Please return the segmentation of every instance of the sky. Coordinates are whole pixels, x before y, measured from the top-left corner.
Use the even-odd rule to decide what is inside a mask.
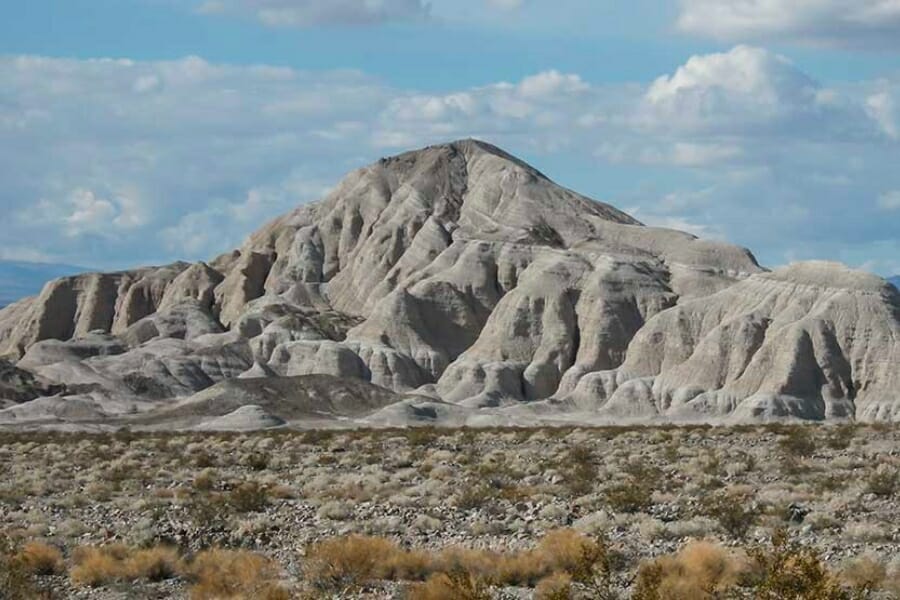
[[[675,228],[749,247],[763,265],[773,268],[796,260],[835,260],[884,275],[900,274],[900,0],[204,0],[0,0],[5,18],[0,21],[0,202],[6,223],[0,230],[0,259],[60,262],[105,269],[209,258],[235,247],[267,220],[326,194],[347,172],[394,153],[466,137],[483,138],[528,161],[558,183],[621,208],[647,224]]]

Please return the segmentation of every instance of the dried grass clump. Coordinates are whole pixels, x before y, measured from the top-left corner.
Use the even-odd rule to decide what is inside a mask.
[[[642,565],[639,570],[633,600],[694,600],[714,598],[734,587],[749,567],[746,559],[709,542],[692,542],[675,555],[665,556]]]
[[[874,557],[864,555],[847,562],[843,567],[840,574],[841,579],[852,589],[865,594],[881,589],[887,578],[887,567]]]
[[[21,553],[17,551],[17,543],[5,532],[1,532],[0,537],[0,598],[30,598],[37,597],[32,575],[26,567],[21,557]]]
[[[140,550],[135,550],[119,544],[99,547],[78,547],[73,554],[74,565],[69,574],[70,578],[75,586],[97,587],[120,581],[128,581],[143,580],[155,582],[177,577],[183,570],[183,562],[177,549],[163,546]]]
[[[89,546],[77,548],[73,555],[74,566],[70,571],[69,575],[72,582],[75,586],[97,587],[121,580],[126,578],[125,561],[128,557],[129,551],[127,547],[118,544],[100,547]]]
[[[137,551],[126,558],[124,568],[129,580],[141,579],[156,582],[174,578],[184,570],[184,565],[177,549],[170,547],[161,546]]]
[[[61,552],[56,547],[37,541],[33,541],[26,544],[19,553],[19,559],[24,569],[32,575],[43,576],[53,575],[61,573],[65,570],[65,566]]]
[[[515,553],[508,553],[452,547],[437,553],[401,549],[395,544],[382,538],[355,535],[327,540],[311,545],[306,551],[305,580],[315,590],[355,589],[375,580],[418,581],[428,580],[422,590],[440,588],[448,582],[436,575],[464,574],[472,580],[497,585],[535,586],[540,580],[555,574],[565,575],[571,580],[592,585],[608,580],[611,570],[611,556],[605,544],[586,537],[569,528],[548,533],[534,549]]]
[[[393,543],[382,538],[354,535],[326,540],[313,544],[306,549],[305,579],[314,589],[325,590],[356,588],[371,580],[388,578],[396,567],[403,562],[402,557],[403,552]]]
[[[492,597],[489,590],[489,586],[484,580],[465,572],[457,571],[452,573],[437,573],[428,578],[424,583],[414,586],[408,595],[409,600],[490,600]]]
[[[246,551],[214,549],[202,552],[196,556],[187,569],[188,576],[194,582],[190,589],[191,600],[242,600],[246,598],[265,600],[288,600],[291,596],[289,591],[277,584],[278,572],[273,562],[264,556]]]
[[[542,579],[535,588],[535,600],[569,600],[572,596],[572,580],[569,575],[562,573],[555,573]]]

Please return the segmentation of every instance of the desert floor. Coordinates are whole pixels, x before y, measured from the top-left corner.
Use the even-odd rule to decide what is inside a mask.
[[[242,434],[138,434],[0,433],[0,528],[2,532],[0,597],[70,598],[613,598],[775,598],[795,580],[811,590],[797,598],[892,598],[900,589],[900,429],[884,426],[792,427],[774,425],[739,427],[457,430],[273,431]]]

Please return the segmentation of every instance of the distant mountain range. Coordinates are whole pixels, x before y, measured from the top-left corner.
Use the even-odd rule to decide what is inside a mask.
[[[900,289],[900,275],[889,278],[888,277],[888,281],[893,284],[893,285],[899,289]]]
[[[38,294],[46,282],[59,277],[76,274],[88,270],[84,268],[70,265],[0,260],[0,307],[8,305],[22,298]]]

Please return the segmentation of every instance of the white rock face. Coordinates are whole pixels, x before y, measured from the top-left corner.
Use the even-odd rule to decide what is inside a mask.
[[[803,263],[766,273],[746,249],[669,230],[647,227],[620,211],[556,185],[534,169],[489,144],[468,140],[403,154],[351,173],[322,202],[303,206],[261,228],[238,250],[207,263],[174,265],[106,275],[86,275],[54,281],[38,297],[0,310],[0,351],[49,381],[71,379],[156,400],[185,396],[231,378],[289,377],[319,374],[361,379],[400,393],[428,393],[380,411],[372,422],[461,422],[560,419],[701,421],[756,420],[774,418],[900,420],[900,294],[884,280],[831,263]]]

